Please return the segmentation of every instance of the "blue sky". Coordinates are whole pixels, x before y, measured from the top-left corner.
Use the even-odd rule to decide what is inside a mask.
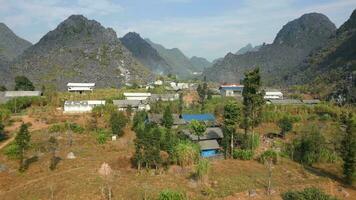
[[[21,37],[35,43],[45,34],[56,27],[62,21],[72,14],[82,14],[90,19],[95,19],[105,26],[114,28],[120,37],[131,30],[140,33],[142,37],[148,38],[169,48],[178,47],[188,56],[201,56],[211,60],[225,55],[229,52],[235,52],[248,43],[255,45],[265,42],[270,44],[279,30],[289,21],[299,17],[304,13],[317,12],[325,14],[338,26],[342,24],[356,7],[356,0],[0,0],[0,22],[4,22],[17,34]]]

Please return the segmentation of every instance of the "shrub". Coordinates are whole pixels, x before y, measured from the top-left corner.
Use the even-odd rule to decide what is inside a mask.
[[[282,195],[282,199],[285,200],[337,200],[337,198],[336,198],[324,193],[324,192],[317,188],[313,188],[313,187],[311,188],[307,188],[301,191],[289,191],[283,194]]]
[[[200,149],[198,145],[194,143],[185,141],[177,144],[174,149],[176,160],[178,163],[180,165],[184,167],[185,166],[190,165],[196,162],[199,158]]]
[[[13,159],[18,159],[20,155],[20,150],[19,146],[16,143],[12,143],[10,144],[5,148],[4,153],[8,158]]]
[[[253,157],[253,151],[250,150],[236,149],[233,152],[233,157],[234,159],[247,160],[251,160]]]
[[[320,121],[328,121],[332,119],[332,117],[328,114],[324,114],[319,117]]]
[[[274,164],[277,164],[279,160],[279,155],[276,151],[270,150],[268,150],[264,152],[260,155],[259,160],[261,163],[265,163],[266,161],[270,159],[272,160]]]
[[[71,130],[75,133],[76,133],[80,134],[84,132],[84,128],[79,125],[75,123],[70,123],[69,126],[70,130]]]
[[[180,192],[168,189],[161,191],[159,194],[158,200],[187,200],[187,199],[186,195]]]
[[[105,144],[108,138],[108,136],[107,132],[106,132],[103,130],[99,130],[97,133],[97,134],[96,138],[98,143],[101,144]]]
[[[196,171],[195,174],[198,179],[203,179],[209,172],[210,168],[210,164],[208,160],[206,159],[200,159],[196,167]]]
[[[260,138],[259,134],[253,133],[255,134],[249,134],[245,135],[245,133],[242,137],[241,145],[243,149],[246,149],[253,150],[259,147],[260,143]]]
[[[319,104],[321,105],[316,105],[314,108],[314,112],[320,116],[322,116],[326,114],[335,119],[338,118],[339,113],[338,112],[337,110],[330,106],[326,104]]]

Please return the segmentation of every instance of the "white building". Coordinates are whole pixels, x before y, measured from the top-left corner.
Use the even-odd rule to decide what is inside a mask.
[[[7,98],[26,97],[30,97],[41,96],[42,91],[5,91],[4,93],[4,97]]]
[[[95,87],[95,83],[68,83],[67,85],[69,93],[70,92],[78,92],[80,93],[89,91],[93,91]]]
[[[151,97],[151,93],[132,93],[126,92],[128,93],[124,93],[125,99],[128,100],[140,100],[140,101],[149,99]]]
[[[113,104],[117,107],[119,111],[126,111],[129,107],[134,111],[148,111],[150,110],[150,106],[148,102],[149,101],[141,100],[113,100]]]
[[[281,91],[275,90],[266,90],[265,93],[264,99],[269,100],[282,100],[283,98],[283,93]]]
[[[224,84],[226,85],[221,85],[219,89],[220,91],[221,96],[226,97],[240,97],[242,96],[242,92],[244,87],[243,85],[235,84]]]
[[[171,82],[170,84],[171,88],[173,88],[175,90],[180,90],[189,89],[189,83],[181,83]]]
[[[156,80],[154,83],[154,85],[160,86],[163,85],[163,81],[161,80]]]
[[[85,101],[65,101],[64,106],[64,113],[80,113],[91,112],[94,107],[102,105],[105,105],[105,101],[103,100],[87,100]]]

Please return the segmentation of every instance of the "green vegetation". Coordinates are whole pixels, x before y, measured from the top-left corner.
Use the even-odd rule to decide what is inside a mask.
[[[351,112],[348,116],[344,116],[342,122],[346,127],[346,129],[343,138],[341,142],[341,157],[343,161],[343,172],[345,179],[346,183],[352,185],[353,182],[356,176],[356,127],[356,123],[353,119],[353,116]]]
[[[112,134],[115,135],[121,136],[125,133],[124,132],[123,130],[128,122],[128,120],[124,114],[125,113],[119,112],[114,112],[111,114],[110,121]]]
[[[255,150],[254,132],[254,128],[258,126],[262,121],[262,114],[263,106],[265,102],[263,98],[264,94],[260,90],[262,85],[261,80],[259,69],[256,69],[245,73],[245,79],[243,80],[244,88],[242,93],[243,99],[243,115],[242,126],[245,131],[245,136],[252,128],[252,135],[250,145],[251,150]]]
[[[206,127],[203,122],[200,122],[196,120],[192,120],[190,123],[189,127],[193,135],[196,135],[198,137],[198,141],[200,141],[200,137],[203,136],[206,130]]]
[[[187,200],[187,198],[184,194],[184,193],[181,192],[168,189],[164,190],[159,193],[159,196],[157,200]]]
[[[35,89],[34,85],[33,84],[27,77],[23,76],[19,76],[15,77],[15,88],[13,88],[17,91],[22,91],[20,90],[27,91],[34,91]]]
[[[163,126],[168,129],[172,129],[171,128],[173,125],[174,121],[172,113],[171,107],[169,104],[165,109],[163,114],[162,123]]]
[[[224,122],[223,131],[224,135],[223,142],[225,157],[229,157],[233,156],[234,145],[235,141],[234,135],[236,134],[236,130],[240,122],[241,118],[240,113],[241,109],[235,101],[229,101],[224,107]]]
[[[174,149],[176,159],[178,164],[183,167],[194,164],[195,162],[199,160],[200,153],[200,149],[198,145],[189,141],[182,141],[177,144]]]
[[[100,144],[105,144],[108,139],[108,135],[109,135],[105,130],[101,129],[97,131],[98,132],[94,134],[96,134],[96,139],[99,145]]]
[[[30,144],[31,136],[28,130],[28,126],[26,124],[22,124],[20,128],[20,130],[17,134],[15,138],[15,142],[19,149],[19,156],[20,164],[19,171],[22,172],[26,170],[25,155],[25,151],[29,148]]]
[[[232,156],[233,156],[234,159],[247,160],[251,160],[253,157],[253,153],[254,155],[253,151],[249,150],[239,149],[235,149]]]
[[[211,167],[210,164],[209,160],[205,159],[200,159],[198,162],[198,163],[195,170],[195,175],[198,180],[203,180],[207,178],[208,176],[209,171]]]
[[[279,119],[278,125],[281,130],[281,135],[284,137],[286,133],[292,130],[293,126],[292,121],[291,122],[290,118],[286,117],[283,117],[280,121]]]
[[[55,169],[57,165],[59,160],[57,156],[56,158],[56,151],[58,148],[58,143],[57,139],[53,136],[51,136],[48,141],[48,149],[51,153],[51,157],[49,169],[51,170],[55,170]]]
[[[283,194],[282,195],[283,200],[337,200],[336,198],[326,194],[324,192],[317,188],[313,188],[313,187],[311,188],[307,188],[301,191],[289,191]]]

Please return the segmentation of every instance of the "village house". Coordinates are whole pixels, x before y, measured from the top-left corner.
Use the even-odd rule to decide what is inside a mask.
[[[265,92],[264,99],[267,100],[271,100],[273,99],[278,100],[282,100],[283,98],[283,93],[280,91],[276,89],[266,89]]]
[[[172,101],[179,100],[179,94],[177,93],[173,93],[175,94],[152,94],[150,100],[154,102],[157,101],[161,100],[162,101]]]
[[[128,92],[124,93],[124,96],[126,100],[138,100],[140,101],[147,100],[151,97],[151,93],[135,93]]]
[[[148,122],[151,123],[157,124],[161,125],[162,124],[163,114],[159,114],[151,113],[148,115]],[[172,114],[173,120],[173,128],[178,128],[178,126],[182,125],[186,125],[186,121],[182,120],[178,114]]]
[[[223,135],[222,129],[218,127],[208,127],[205,132],[204,135],[198,138],[196,135],[192,134],[190,130],[183,130],[182,133],[193,142],[197,142],[199,144],[201,151],[201,156],[204,157],[209,157],[218,155],[220,147],[219,142],[221,142]]]
[[[89,92],[93,91],[95,87],[95,83],[68,83],[67,86],[69,92],[77,92],[81,93],[85,92]]]
[[[296,99],[270,99],[272,100],[268,100],[267,103],[268,104],[283,105],[295,105],[302,104],[304,103],[300,100]]]
[[[154,85],[159,86],[163,85],[163,81],[161,80],[156,80],[154,83]]]
[[[226,85],[221,85],[219,88],[221,96],[224,97],[242,97],[242,92],[244,87],[243,85],[235,84],[224,84]]]
[[[150,106],[148,101],[146,100],[113,100],[113,104],[117,107],[119,111],[125,111],[129,108],[133,109],[131,110],[134,111],[148,111],[150,110]]]
[[[13,98],[24,97],[37,97],[42,95],[42,92],[40,91],[7,91],[3,92],[0,92],[0,103],[4,103]]]
[[[94,107],[98,106],[105,105],[105,101],[103,100],[86,100],[84,101],[65,101],[64,106],[64,113],[80,113],[91,112]]]

